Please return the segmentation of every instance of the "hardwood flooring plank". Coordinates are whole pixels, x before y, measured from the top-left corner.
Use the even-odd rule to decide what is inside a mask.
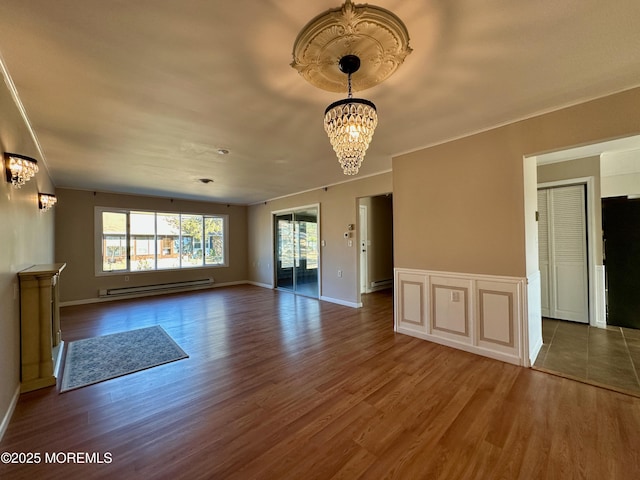
[[[30,465],[0,464],[0,479],[184,478],[195,479],[449,479],[640,478],[640,452],[632,446],[640,444],[640,399],[470,354],[393,332],[393,296],[387,291],[364,296],[364,308],[356,309],[252,286],[235,287],[63,308],[61,312],[62,333],[66,341],[160,324],[188,354],[189,358],[62,394],[51,388],[22,394],[0,446],[0,452],[110,453],[112,461],[104,464],[44,463]]]

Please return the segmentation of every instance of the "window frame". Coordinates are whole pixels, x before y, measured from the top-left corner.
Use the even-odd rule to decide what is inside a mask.
[[[227,214],[174,211],[168,210],[154,210],[134,208],[126,208],[95,206],[94,211],[94,270],[96,276],[130,275],[132,274],[195,270],[205,268],[221,268],[229,266],[229,218]],[[202,220],[203,235],[202,244],[206,243],[205,236],[205,226],[207,218],[222,219],[222,240],[223,262],[218,264],[206,264],[206,250],[202,247],[202,265],[182,265],[181,251],[178,252],[179,267],[169,268],[158,268],[158,257],[162,254],[158,246],[162,236],[158,234],[158,227],[157,216],[164,214],[177,214],[180,222],[179,230],[178,245],[182,245],[182,215],[193,216],[200,216]],[[132,239],[130,214],[138,212],[154,214],[154,241],[156,246],[152,270],[131,270],[132,244]],[[124,239],[126,255],[126,269],[105,271],[103,261],[103,215],[106,212],[126,215],[126,234]]]

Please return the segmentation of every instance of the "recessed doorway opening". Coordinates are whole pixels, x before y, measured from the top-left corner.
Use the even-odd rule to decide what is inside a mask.
[[[612,197],[640,194],[640,137],[636,136],[568,149],[524,159],[528,298],[528,355],[533,367],[585,382],[636,395],[640,394],[640,330],[616,326],[611,316],[613,282],[611,282],[606,247],[606,233],[603,220],[603,205]],[[580,234],[581,248],[571,248],[571,262],[580,253],[580,262],[564,267],[577,275],[578,270],[584,272],[573,280],[561,279],[555,267],[546,266],[540,251],[550,246],[542,245],[539,220],[544,214],[545,206],[540,203],[540,188],[549,188],[543,195],[548,201],[553,189],[570,191],[569,186],[577,192],[573,198],[584,202],[586,232]],[[576,224],[577,212],[567,214],[562,210],[557,212],[560,220]],[[581,295],[561,291],[570,287],[582,291]],[[581,309],[563,307],[570,304],[583,305]],[[577,229],[572,229],[570,234],[578,240]],[[588,255],[584,259],[584,236]],[[549,295],[557,295],[555,305]],[[625,249],[624,258],[628,258],[631,253]],[[625,224],[625,233],[630,228]]]

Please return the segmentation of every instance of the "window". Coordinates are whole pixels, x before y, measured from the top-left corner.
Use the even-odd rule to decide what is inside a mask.
[[[130,234],[129,233],[130,246],[130,270],[134,271],[155,270],[156,253],[155,244],[155,214],[151,212],[129,212]]]
[[[215,265],[224,263],[225,254],[224,253],[225,248],[224,239],[224,219],[221,217],[205,217],[204,223],[205,227],[204,233],[205,237],[205,263],[208,265]]]
[[[127,218],[125,214],[116,212],[103,212],[101,217],[102,231],[102,236],[101,240],[102,246],[102,270],[106,272],[109,271],[125,271],[128,269],[126,248],[127,242]]]
[[[156,218],[158,245],[157,269],[176,269],[180,268],[180,214],[170,214],[156,213]]]
[[[226,215],[211,215],[124,210],[96,207],[96,269],[98,274],[106,273],[163,270],[227,265],[227,251],[226,232],[228,219]]]
[[[181,215],[182,259],[182,268],[199,266],[203,266],[203,251],[202,247],[203,227],[204,216],[199,215]]]

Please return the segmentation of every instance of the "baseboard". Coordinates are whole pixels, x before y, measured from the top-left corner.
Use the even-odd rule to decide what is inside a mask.
[[[353,308],[362,308],[362,303],[346,301],[347,300],[338,299],[330,297],[322,296],[320,296],[319,300],[325,301],[336,304]]]
[[[142,294],[130,295],[122,295],[114,298],[98,297],[87,299],[60,302],[60,307],[98,303],[114,301],[123,299],[140,298],[167,294],[166,290],[157,292],[150,292]],[[218,288],[239,285],[251,285],[263,288],[274,289],[273,285],[246,280],[222,283],[216,283],[210,286],[171,290],[172,293]],[[320,296],[320,300],[354,308],[360,308],[363,306],[361,302],[353,302],[324,296]]]
[[[501,361],[507,363],[513,364],[518,366],[522,366],[522,362],[517,356],[499,352],[478,346],[456,341],[441,337],[431,335],[399,327],[395,332],[402,334],[418,338],[452,348]]]
[[[530,367],[534,365],[538,355],[543,345],[543,341],[540,337],[529,353],[530,357],[529,358],[529,365],[525,365],[525,366]]]
[[[321,296],[318,298],[319,300],[354,308],[360,308],[363,306],[362,303],[351,302],[331,297]],[[245,283],[264,288],[274,289],[273,285],[256,282],[249,281]],[[291,292],[289,293],[295,294],[295,292]],[[309,298],[314,298],[313,296]]]
[[[391,283],[392,284],[387,284],[374,287],[371,287],[367,289],[366,293],[372,293],[384,290],[388,290],[393,288],[393,284]]]
[[[272,289],[274,289],[274,286],[271,284],[262,283],[258,282],[251,281],[247,281],[246,283],[251,285],[263,288]]]
[[[70,301],[60,302],[60,307],[72,306],[115,301],[125,299],[141,298],[160,295],[165,295],[169,293],[178,293],[210,289],[247,284],[252,284],[252,282],[245,280],[237,281],[222,283],[216,283],[202,287],[194,287],[175,289],[168,291],[162,291],[150,292],[127,295],[114,296],[113,298],[107,297],[99,297]]]
[[[14,394],[7,410],[4,415],[1,423],[0,424],[0,441],[2,441],[4,435],[7,429],[12,416],[18,401],[20,393],[20,386],[18,383]]]

